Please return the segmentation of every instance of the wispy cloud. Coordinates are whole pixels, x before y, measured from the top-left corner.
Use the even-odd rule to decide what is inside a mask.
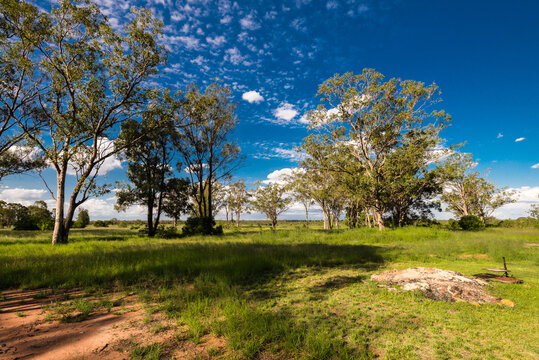
[[[520,137],[520,138],[515,139],[515,142],[520,142],[526,139],[524,137]]]
[[[539,163],[537,163],[533,165],[530,167],[533,169],[539,169]]]
[[[497,138],[499,139],[503,137],[503,134],[502,133],[498,133]]]
[[[240,19],[240,24],[243,29],[250,30],[255,30],[260,28],[262,26],[257,22],[256,22],[254,13],[252,11],[251,13],[244,17],[245,18]]]

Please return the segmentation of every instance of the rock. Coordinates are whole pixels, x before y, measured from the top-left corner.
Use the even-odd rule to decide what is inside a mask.
[[[457,272],[433,268],[416,267],[403,270],[393,270],[384,272],[380,274],[371,275],[371,279],[380,282],[401,286],[403,290],[410,291],[418,290],[422,292],[429,298],[434,300],[453,301],[464,301],[474,303],[496,303],[500,300],[487,294],[484,289],[488,284],[484,281],[467,277]]]

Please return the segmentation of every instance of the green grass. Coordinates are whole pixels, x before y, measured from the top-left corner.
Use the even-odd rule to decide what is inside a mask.
[[[120,229],[85,229],[73,231],[69,245],[51,247],[48,233],[0,231],[0,289],[17,288],[67,288],[78,287],[106,291],[111,288],[136,291],[140,300],[147,303],[148,323],[153,313],[160,312],[186,329],[185,338],[200,345],[206,335],[223,336],[226,341],[225,358],[251,359],[268,355],[278,358],[316,359],[421,358],[428,359],[539,358],[539,248],[525,246],[526,243],[539,243],[539,229],[507,229],[491,228],[478,232],[449,231],[441,228],[404,228],[381,232],[369,229],[322,231],[319,223],[306,230],[301,223],[283,223],[277,232],[267,231],[267,224],[247,223],[238,230],[230,227],[222,237],[165,240],[138,238],[135,231]],[[489,290],[492,295],[515,301],[514,309],[493,304],[477,306],[466,303],[448,303],[429,300],[417,293],[387,291],[369,280],[371,275],[388,269],[426,266],[458,271],[471,276],[486,267],[500,267],[503,255],[511,265],[514,275],[524,280],[523,284],[492,283]],[[95,306],[111,309],[111,301],[77,303],[76,299],[60,310],[66,316],[90,314]],[[134,358],[158,358],[163,350],[161,345],[155,344],[147,347],[137,346],[132,354]],[[157,324],[150,328],[155,333],[164,330]],[[482,254],[480,258],[462,256]]]

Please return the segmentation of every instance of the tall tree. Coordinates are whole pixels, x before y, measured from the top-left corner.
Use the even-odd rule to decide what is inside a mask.
[[[258,187],[254,190],[251,201],[252,206],[254,210],[264,214],[271,222],[272,230],[276,229],[277,220],[279,215],[288,210],[292,202],[292,198],[286,195],[287,190],[285,186],[277,183],[272,183],[265,185],[258,183]]]
[[[12,31],[11,39],[26,44],[28,50],[12,53],[9,57],[18,56],[27,70],[21,73],[20,93],[31,94],[39,104],[39,114],[28,123],[25,118],[11,114],[14,120],[22,131],[29,147],[37,147],[56,172],[56,192],[49,188],[51,195],[56,201],[55,224],[52,239],[53,244],[68,242],[69,231],[75,210],[91,196],[101,194],[106,191],[104,187],[97,185],[96,179],[105,160],[124,150],[112,144],[120,123],[139,117],[151,94],[147,89],[148,81],[166,59],[166,51],[158,42],[162,24],[153,18],[149,10],[132,9],[133,19],[119,32],[115,32],[97,6],[89,1],[78,1],[62,0],[47,14],[25,3],[14,0],[7,0],[2,3],[2,13]],[[68,172],[76,174],[74,188],[70,195],[66,193],[66,179]],[[64,206],[67,197],[67,212]],[[35,85],[35,79],[39,79],[39,84]],[[39,134],[35,128],[42,130]]]
[[[137,204],[145,206],[147,210],[148,237],[153,237],[156,233],[169,187],[166,180],[172,173],[171,168],[174,158],[174,145],[178,134],[171,120],[171,115],[166,111],[157,111],[155,107],[151,112],[145,114],[145,119],[140,123],[134,120],[130,120],[122,124],[122,129],[117,142],[121,147],[125,144],[132,144],[124,149],[124,156],[128,163],[127,177],[131,183],[120,185],[120,190],[116,192],[117,201],[116,210],[124,210],[128,207]],[[155,122],[160,123],[159,127],[155,127]]]
[[[323,103],[314,111],[310,112],[307,118],[311,121],[311,129],[326,135],[322,140],[334,148],[347,153],[353,159],[364,176],[362,183],[369,207],[373,210],[374,220],[381,231],[384,227],[383,215],[390,210],[390,200],[393,195],[386,185],[392,182],[387,169],[397,160],[394,153],[414,142],[425,141],[432,145],[439,143],[438,134],[446,125],[450,118],[441,110],[429,109],[439,102],[437,85],[426,86],[420,82],[393,78],[386,81],[383,75],[371,69],[366,69],[359,76],[351,73],[336,75],[320,85],[318,93]]]
[[[243,159],[240,153],[240,149],[231,138],[232,132],[238,121],[234,113],[236,105],[230,102],[230,90],[215,83],[210,85],[202,93],[193,83],[183,95],[181,110],[176,122],[181,124],[179,153],[189,175],[193,186],[197,188],[193,196],[197,217],[212,219],[215,211],[213,198],[215,185],[219,180],[229,177],[233,171],[239,167]],[[210,228],[207,233],[212,233]]]
[[[163,204],[163,210],[165,214],[173,219],[174,223],[174,227],[177,227],[177,222],[181,215],[186,214],[191,208],[189,200],[192,190],[189,180],[185,178],[171,178],[167,180],[166,187],[166,192]]]
[[[7,175],[20,173],[44,166],[43,160],[34,148],[22,146],[25,134],[17,124],[22,123],[28,129],[38,133],[38,124],[32,120],[41,115],[38,98],[41,88],[41,82],[30,59],[35,49],[34,44],[41,42],[49,24],[48,18],[39,12],[35,6],[24,2],[4,1],[0,5],[0,180]],[[22,26],[27,32],[24,37],[19,36]]]

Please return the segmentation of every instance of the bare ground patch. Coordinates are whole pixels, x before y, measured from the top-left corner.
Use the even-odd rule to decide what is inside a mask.
[[[182,335],[185,330],[178,326],[174,321],[159,314],[153,314],[149,322],[143,305],[135,294],[120,294],[108,293],[105,297],[115,300],[107,307],[96,305],[103,304],[102,297],[84,295],[82,291],[72,291],[54,294],[48,290],[12,290],[3,292],[0,301],[0,358],[8,360],[23,359],[61,360],[68,359],[128,359],[135,346],[146,346],[150,344],[160,344],[164,355],[183,359],[210,358],[209,352],[215,354],[225,351],[225,342],[223,338],[207,335],[201,338],[199,343],[195,344]],[[58,311],[62,307],[66,309],[73,299],[96,304],[91,312],[80,321],[65,321],[65,315]],[[81,313],[73,307],[70,319],[76,319]]]

